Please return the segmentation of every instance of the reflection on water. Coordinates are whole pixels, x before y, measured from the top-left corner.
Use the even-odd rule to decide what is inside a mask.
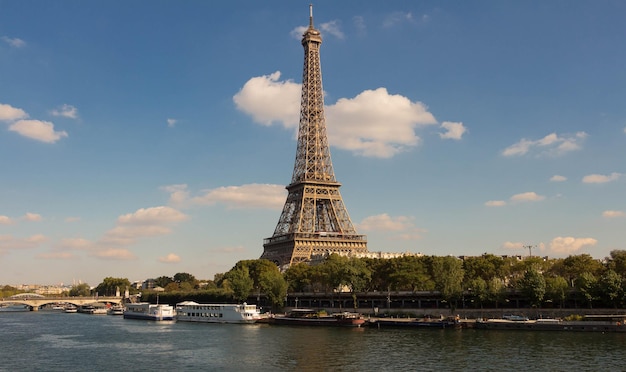
[[[227,370],[332,371],[463,370],[497,371],[520,369],[524,371],[540,370],[561,371],[578,370],[622,370],[622,355],[626,345],[626,334],[458,330],[290,327],[286,326],[205,324],[125,320],[120,317],[46,312],[24,313],[0,313],[0,371],[29,370],[72,370],[81,371],[128,369],[140,370],[157,368],[161,370]]]

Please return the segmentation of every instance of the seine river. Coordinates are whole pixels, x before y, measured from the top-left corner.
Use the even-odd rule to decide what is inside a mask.
[[[153,370],[186,371],[435,371],[443,370],[492,371],[516,370],[521,371],[616,371],[625,369],[626,334],[577,333],[511,331],[403,329],[290,327],[286,326],[203,324],[125,320],[120,316],[72,314],[51,311],[29,312],[2,312],[0,316],[0,371],[136,371]]]

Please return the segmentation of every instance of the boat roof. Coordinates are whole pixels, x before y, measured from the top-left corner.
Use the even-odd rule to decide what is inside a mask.
[[[240,305],[240,304],[224,303],[198,303],[194,301],[184,301],[176,304],[178,305],[176,306],[240,306]],[[249,305],[245,302],[241,305],[247,306]],[[250,305],[253,306],[257,306],[255,305]]]

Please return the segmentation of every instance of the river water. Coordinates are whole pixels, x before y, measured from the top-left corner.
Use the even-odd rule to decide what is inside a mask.
[[[0,313],[0,371],[133,371],[156,370],[183,371],[435,371],[443,370],[488,371],[520,370],[525,371],[616,371],[625,369],[626,334],[475,330],[343,328],[299,327],[260,325],[205,324],[125,320],[121,316],[72,314],[51,311],[29,312],[4,312]]]

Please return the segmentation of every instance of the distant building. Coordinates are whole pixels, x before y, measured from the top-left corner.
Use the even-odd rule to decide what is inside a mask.
[[[146,279],[142,284],[141,288],[144,290],[151,290],[157,287],[156,280],[154,279]]]

